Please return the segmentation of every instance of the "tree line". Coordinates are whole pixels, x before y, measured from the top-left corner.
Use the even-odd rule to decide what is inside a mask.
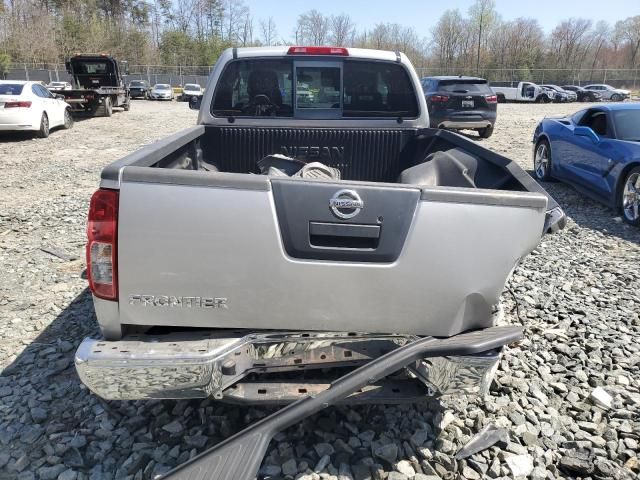
[[[108,52],[135,65],[212,65],[223,49],[233,46],[281,45],[286,44],[346,46],[398,50],[407,53],[416,67],[429,68],[444,73],[481,73],[489,69],[517,69],[524,77],[531,69],[550,68],[583,70],[612,69],[638,69],[640,62],[640,16],[633,16],[612,24],[577,18],[561,20],[550,33],[546,34],[536,19],[525,17],[505,21],[496,10],[494,0],[476,0],[467,11],[452,9],[443,13],[430,32],[419,32],[414,28],[392,23],[379,23],[370,28],[362,28],[347,14],[329,15],[310,9],[299,15],[292,32],[279,31],[274,18],[255,18],[244,0],[0,0],[0,69],[11,63],[59,63],[76,52]]]

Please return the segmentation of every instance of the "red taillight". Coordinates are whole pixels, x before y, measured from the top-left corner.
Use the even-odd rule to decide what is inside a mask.
[[[446,102],[449,100],[449,96],[443,95],[434,95],[432,96],[431,97],[431,101],[434,103],[441,103]]]
[[[497,103],[497,96],[495,95],[490,95],[485,97],[487,103]]]
[[[288,54],[293,55],[328,55],[349,56],[348,49],[343,47],[339,47],[307,46],[293,46],[288,49]]]
[[[4,107],[7,108],[30,108],[32,104],[32,102],[30,101],[8,101],[10,102],[5,102]]]
[[[100,189],[93,194],[91,199],[88,217],[87,233],[88,241],[86,249],[88,278],[91,291],[97,297],[109,300],[117,300],[118,296],[117,281],[117,224],[119,192],[112,190]]]

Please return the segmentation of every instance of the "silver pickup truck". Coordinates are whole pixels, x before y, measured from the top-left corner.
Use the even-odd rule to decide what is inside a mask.
[[[498,301],[511,271],[539,242],[543,234],[564,227],[564,214],[555,201],[525,172],[513,162],[455,133],[428,128],[428,113],[418,77],[406,56],[396,52],[323,47],[271,47],[225,50],[213,69],[203,97],[192,100],[191,108],[199,108],[198,124],[131,154],[103,169],[100,188],[92,197],[88,222],[87,273],[103,338],[87,338],[79,347],[75,360],[80,377],[93,392],[107,399],[176,398],[213,397],[227,402],[284,404],[325,391],[345,373],[422,338],[445,339],[451,347],[459,336],[473,348],[441,348],[380,380],[348,393],[349,403],[413,401],[426,395],[486,392],[504,345],[513,340],[513,327],[495,327],[501,311]],[[494,342],[482,342],[484,331]]]

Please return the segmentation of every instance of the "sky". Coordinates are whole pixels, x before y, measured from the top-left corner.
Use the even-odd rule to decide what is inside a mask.
[[[377,23],[385,22],[401,24],[414,27],[420,36],[428,36],[433,26],[445,10],[458,8],[465,15],[473,0],[372,0],[323,0],[311,2],[302,2],[298,0],[245,0],[255,20],[265,19],[273,15],[277,26],[278,38],[291,39],[298,14],[314,8],[327,15],[345,13],[350,15],[356,23],[358,30],[371,27]],[[640,0],[538,0],[530,1],[508,0],[495,0],[497,10],[504,20],[511,20],[521,16],[536,18],[545,32],[549,33],[560,20],[575,17],[586,18],[595,21],[604,20],[612,24],[629,16],[640,15]]]

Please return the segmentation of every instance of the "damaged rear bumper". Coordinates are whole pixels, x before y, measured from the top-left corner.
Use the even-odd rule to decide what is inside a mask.
[[[334,382],[326,389],[316,395],[309,395],[256,422],[251,423],[248,427],[176,468],[165,476],[164,480],[190,480],[196,478],[206,478],[242,480],[255,479],[268,447],[275,434],[328,407],[334,405],[358,390],[363,388],[421,360],[451,355],[456,356],[466,356],[498,349],[505,345],[519,340],[522,336],[522,327],[504,326],[473,331],[447,338],[423,337],[408,343],[344,375]]]
[[[76,353],[75,362],[81,380],[97,395],[111,400],[201,398],[210,397],[234,403],[255,404],[285,404],[328,388],[333,378],[327,376],[328,369],[336,367],[357,367],[418,339],[415,335],[396,335],[329,332],[257,332],[251,333],[219,330],[161,335],[130,335],[117,342],[85,338]],[[395,377],[352,393],[349,403],[391,403],[417,400],[433,394],[483,394],[487,392],[500,358],[502,347],[466,355],[445,355],[417,361]]]

